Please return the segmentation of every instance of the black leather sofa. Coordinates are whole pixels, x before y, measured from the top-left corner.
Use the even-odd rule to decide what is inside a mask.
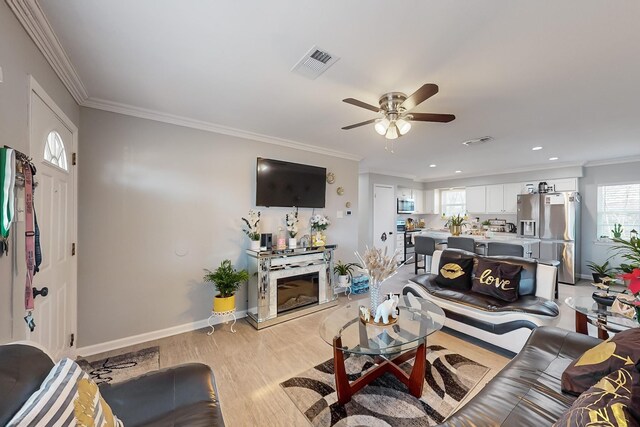
[[[157,371],[117,384],[100,386],[101,393],[116,415],[120,418],[127,427],[141,426],[150,427],[183,427],[225,426],[217,397],[214,377],[211,368],[203,364],[192,363]],[[21,344],[0,345],[0,426],[5,425],[18,411],[26,401],[40,386],[54,364],[47,354],[35,347]]]
[[[539,327],[533,332],[520,353],[475,396],[441,425],[449,427],[505,426],[532,427],[551,426],[562,414],[577,398],[561,391],[561,375],[571,361],[579,357],[583,352],[599,343],[600,339],[553,327]]]

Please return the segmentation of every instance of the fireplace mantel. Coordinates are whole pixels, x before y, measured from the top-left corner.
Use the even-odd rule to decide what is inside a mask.
[[[259,329],[337,305],[337,297],[334,292],[333,285],[333,252],[337,245],[328,245],[324,247],[311,247],[283,250],[257,251],[247,250],[249,275],[248,294],[248,320],[255,327]],[[278,279],[314,273],[318,273],[318,303],[282,313],[278,316],[277,290]]]

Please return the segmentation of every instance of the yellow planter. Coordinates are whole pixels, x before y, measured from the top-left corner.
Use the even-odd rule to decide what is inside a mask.
[[[450,231],[450,233],[454,236],[458,236],[461,234],[462,230],[462,226],[455,226],[453,225],[449,227]]]
[[[219,296],[215,296],[213,302],[213,312],[225,312],[233,310],[235,307],[235,295],[224,298]]]

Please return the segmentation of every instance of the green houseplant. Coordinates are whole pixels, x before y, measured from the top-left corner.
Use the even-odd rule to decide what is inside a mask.
[[[248,270],[236,270],[232,265],[230,260],[227,259],[222,261],[219,267],[213,271],[205,269],[206,273],[202,279],[206,282],[212,282],[219,293],[214,298],[213,307],[213,311],[218,312],[232,311],[235,307],[235,293],[242,282],[246,282],[249,278]]]
[[[587,266],[592,272],[593,279],[595,283],[601,283],[605,277],[611,277],[614,273],[614,269],[610,265],[608,260],[602,264],[598,264],[592,261],[587,262]]]
[[[620,256],[625,262],[620,264],[617,270],[622,273],[630,273],[635,269],[640,267],[640,240],[636,237],[632,237],[628,240],[614,237],[610,240],[615,244],[611,249],[614,253],[614,255]]]
[[[623,229],[621,224],[615,224],[612,230],[611,231],[612,233],[614,238],[620,239],[622,235]]]
[[[356,268],[360,268],[360,265],[356,263],[346,263],[346,264],[339,260],[336,264],[333,269],[334,273],[338,275],[338,282],[339,286],[344,287],[348,286],[348,284],[353,275],[353,270]]]
[[[459,213],[457,216],[450,216],[445,224],[445,227],[448,227],[450,231],[453,236],[459,236],[462,231],[462,227],[467,226],[466,219],[467,219],[466,215],[462,217]]]

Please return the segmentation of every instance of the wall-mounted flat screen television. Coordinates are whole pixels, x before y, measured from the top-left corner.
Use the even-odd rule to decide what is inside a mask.
[[[256,206],[277,207],[325,208],[326,181],[326,168],[294,163],[271,159],[257,158]]]

